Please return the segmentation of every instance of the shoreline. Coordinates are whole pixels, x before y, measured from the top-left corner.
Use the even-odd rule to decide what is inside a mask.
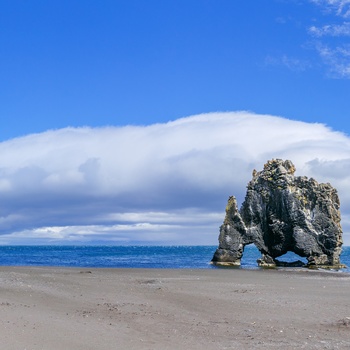
[[[350,288],[350,275],[325,271],[313,271],[282,269],[267,270],[243,269],[160,269],[128,268],[98,268],[23,266],[0,266],[0,309],[2,314],[0,336],[7,349],[108,349],[124,347],[130,349],[249,349],[276,348],[292,349],[298,347],[310,349],[343,349],[350,347],[350,304],[348,292]]]
[[[288,267],[284,266],[266,267],[244,267],[237,265],[224,265],[208,263],[209,267],[205,268],[185,267],[175,267],[171,268],[167,267],[113,267],[75,266],[47,265],[0,265],[0,273],[2,269],[41,269],[84,270],[99,270],[104,271],[108,270],[112,271],[119,270],[124,270],[131,271],[129,270],[161,271],[165,270],[174,271],[188,271],[186,270],[195,271],[213,271],[230,270],[235,271],[239,270],[246,271],[276,271],[294,273],[317,273],[326,275],[330,274],[339,275],[344,275],[350,277],[350,271],[348,266],[339,269],[316,267],[318,268],[300,267]]]

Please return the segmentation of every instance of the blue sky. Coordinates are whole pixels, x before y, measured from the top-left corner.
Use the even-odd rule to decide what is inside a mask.
[[[174,1],[148,0],[79,1],[71,0],[34,1],[0,0],[0,65],[1,69],[0,114],[4,121],[0,133],[0,140],[54,128],[85,125],[94,126],[136,124],[149,124],[205,112],[246,110],[300,120],[325,123],[335,129],[350,133],[348,118],[350,72],[344,73],[337,71],[336,63],[320,55],[320,47],[328,47],[334,51],[334,58],[349,68],[349,25],[346,35],[314,35],[310,30],[313,26],[319,28],[328,25],[343,25],[350,20],[345,16],[347,7],[342,12],[323,1],[265,0],[178,0]],[[348,50],[346,54],[335,53],[338,47]],[[327,1],[340,4],[347,1]]]
[[[3,234],[0,243],[95,242],[100,241],[193,244],[216,244],[218,231],[228,195],[235,194],[241,202],[253,167],[259,170],[268,158],[290,157],[301,173],[331,183],[339,189],[343,206],[343,227],[350,227],[350,199],[347,194],[350,165],[350,124],[348,115],[350,102],[350,0],[170,0],[38,1],[0,0],[0,164],[0,222]],[[350,237],[346,232],[345,241],[350,245]]]

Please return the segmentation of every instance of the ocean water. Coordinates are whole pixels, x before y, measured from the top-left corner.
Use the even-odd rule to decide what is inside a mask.
[[[76,267],[129,268],[183,268],[196,269],[219,268],[209,264],[217,246],[56,246],[0,246],[0,265],[5,266],[51,266]],[[247,269],[258,269],[256,261],[261,255],[255,246],[251,245],[245,247],[245,249],[240,268]],[[340,271],[350,273],[350,247],[343,247],[343,251],[341,257],[341,262],[349,267]],[[285,255],[277,259],[291,262],[299,259],[306,262],[306,259],[302,258],[290,252]]]

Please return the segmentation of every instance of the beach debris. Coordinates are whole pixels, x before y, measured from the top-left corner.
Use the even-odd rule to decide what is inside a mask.
[[[289,160],[273,159],[266,163],[263,170],[259,172],[254,169],[252,180],[248,183],[246,197],[239,211],[235,196],[229,197],[224,221],[220,228],[219,246],[214,254],[212,262],[217,265],[239,265],[246,245],[254,243],[261,253],[261,258],[257,261],[259,266],[265,267],[288,266],[300,266],[305,265],[300,261],[290,264],[278,261],[276,258],[283,255],[289,251],[307,259],[307,267],[339,268],[346,267],[340,263],[339,258],[343,242],[342,237],[340,206],[337,190],[328,183],[318,183],[315,179],[304,176],[294,176],[296,166]]]
[[[346,327],[350,327],[350,317],[346,317],[342,319],[337,322],[338,326]]]

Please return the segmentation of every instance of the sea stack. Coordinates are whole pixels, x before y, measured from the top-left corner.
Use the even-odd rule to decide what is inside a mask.
[[[254,169],[252,180],[248,183],[246,197],[239,211],[235,196],[229,197],[224,221],[220,228],[219,246],[214,254],[212,262],[217,265],[239,265],[246,245],[254,243],[262,255],[258,262],[258,266],[273,267],[286,264],[275,259],[290,251],[308,259],[307,267],[340,268],[345,266],[340,263],[339,258],[343,241],[341,224],[340,203],[337,190],[329,184],[319,183],[314,179],[303,176],[294,176],[295,168],[290,160],[273,159],[265,164],[263,170],[258,172]]]

